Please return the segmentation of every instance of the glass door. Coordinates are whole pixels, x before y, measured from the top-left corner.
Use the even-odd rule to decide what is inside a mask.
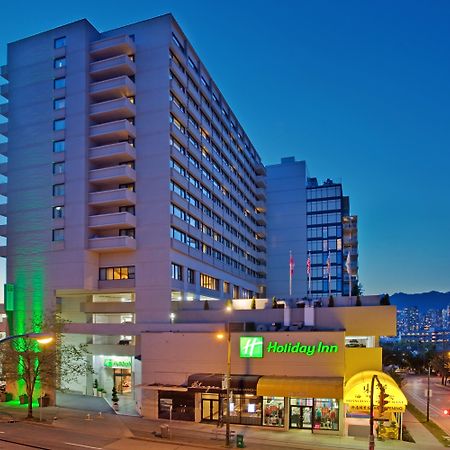
[[[210,395],[202,396],[202,422],[217,422],[219,419],[219,399],[217,394],[216,396]]]
[[[312,429],[312,416],[313,408],[309,406],[304,406],[290,405],[290,428],[299,429]]]

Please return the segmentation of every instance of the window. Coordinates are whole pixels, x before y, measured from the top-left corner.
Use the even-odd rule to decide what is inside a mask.
[[[181,265],[174,263],[172,263],[171,266],[171,277],[172,279],[182,281],[183,279],[183,269]]]
[[[119,184],[119,189],[125,189],[129,190],[133,192],[135,192],[135,183],[127,183],[123,184]]]
[[[54,206],[52,212],[52,217],[55,219],[59,218],[63,218],[64,216],[64,206]]]
[[[60,77],[62,78],[58,78],[54,79],[54,89],[61,89],[66,87],[66,78],[64,77]]]
[[[119,232],[119,236],[127,236],[133,238],[135,238],[135,228],[131,228],[127,229],[120,229]]]
[[[315,415],[313,419],[314,423],[314,429],[339,430],[339,404],[337,399],[325,399],[316,398],[314,401],[314,407]]]
[[[230,283],[224,281],[223,284],[223,293],[225,294],[229,294],[230,292]]]
[[[65,165],[64,161],[62,162],[53,163],[53,174],[60,174],[64,173],[65,169]]]
[[[188,268],[187,271],[187,282],[190,284],[195,284],[195,271],[192,269]]]
[[[53,186],[53,196],[63,196],[65,192],[65,185],[63,184],[56,184],[54,185]]]
[[[135,266],[126,266],[122,267],[107,267],[99,269],[99,281],[112,280],[135,279]]]
[[[62,58],[58,58],[54,59],[54,68],[57,69],[62,68],[66,66],[66,58],[64,57],[60,57]]]
[[[53,142],[53,152],[57,153],[60,152],[64,152],[65,150],[65,140],[59,140]]]
[[[215,278],[205,274],[201,273],[200,276],[200,286],[207,289],[214,290],[219,290],[219,280]]]
[[[60,131],[65,129],[65,119],[56,119],[58,120],[54,120],[53,125],[53,130],[56,131]]]
[[[135,215],[135,207],[134,205],[130,205],[128,206],[120,206],[119,208],[119,212],[127,212],[133,215]]]
[[[52,240],[55,241],[64,241],[64,229],[62,228],[58,228],[60,229],[56,229],[52,230]]]
[[[56,49],[61,48],[66,46],[66,37],[64,36],[62,37],[61,37],[54,39],[54,48]]]
[[[66,107],[66,103],[65,98],[60,98],[58,99],[54,99],[53,105],[54,109],[54,110],[58,110],[63,109]]]

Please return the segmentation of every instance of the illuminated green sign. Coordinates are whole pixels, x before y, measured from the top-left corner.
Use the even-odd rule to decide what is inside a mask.
[[[108,357],[104,359],[104,367],[109,368],[114,368],[131,369],[132,365],[131,358],[129,357]]]
[[[240,337],[240,358],[263,358],[263,336],[256,336],[254,337]]]
[[[282,344],[275,341],[269,341],[265,347],[267,353],[292,353],[303,354],[307,356],[312,356],[319,353],[338,353],[338,345],[325,344],[321,341],[315,345],[306,345],[299,342],[291,342]],[[240,358],[262,358],[263,354],[264,344],[262,336],[257,336],[253,337],[240,337]]]

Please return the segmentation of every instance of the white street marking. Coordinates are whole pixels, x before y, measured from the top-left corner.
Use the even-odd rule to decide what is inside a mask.
[[[91,446],[87,445],[74,443],[66,442],[64,444],[78,447],[91,449],[102,450],[102,448],[100,447]]]

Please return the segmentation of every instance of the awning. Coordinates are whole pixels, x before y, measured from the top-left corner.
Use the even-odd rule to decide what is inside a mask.
[[[208,392],[215,393],[222,392],[225,387],[223,384],[224,378],[224,374],[196,373],[198,374],[193,374],[188,377],[188,390],[198,392]],[[256,394],[256,387],[260,376],[252,375],[231,375],[230,387],[233,392],[238,393],[243,393]]]
[[[304,377],[262,376],[259,380],[257,386],[257,396],[264,396],[295,397],[302,398],[328,398],[343,399],[343,377]]]
[[[358,412],[368,412],[370,409],[370,390],[372,378],[375,374],[385,389],[387,403],[384,407],[385,411],[392,412],[404,412],[408,402],[405,396],[394,380],[386,373],[378,371],[362,371],[351,377],[346,383],[345,388],[344,403],[348,405],[349,411]],[[377,408],[379,404],[380,394],[378,383],[375,382],[373,395],[374,405]]]

